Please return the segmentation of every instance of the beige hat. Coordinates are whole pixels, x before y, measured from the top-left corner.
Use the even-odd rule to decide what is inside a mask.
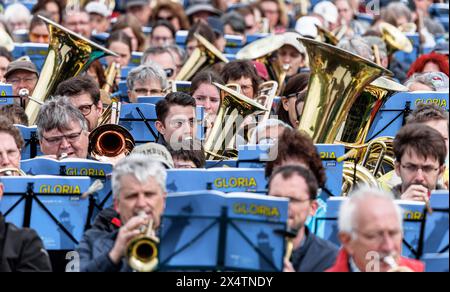
[[[162,163],[167,169],[171,169],[174,168],[174,164],[173,159],[170,153],[165,146],[156,143],[150,142],[151,143],[147,143],[136,146],[133,150],[132,153],[139,153],[143,154],[147,156],[152,160],[158,161]]]

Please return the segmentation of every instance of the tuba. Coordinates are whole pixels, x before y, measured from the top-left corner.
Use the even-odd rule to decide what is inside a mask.
[[[304,131],[312,137],[314,143],[325,143],[330,144],[334,143],[340,128],[357,98],[366,86],[380,76],[391,72],[370,61],[351,53],[333,46],[310,39],[304,38],[297,38],[303,42],[309,56],[311,73],[308,89],[305,101],[303,113],[300,119],[298,129]]]
[[[114,102],[106,108],[102,115],[100,123],[89,135],[89,151],[90,155],[98,160],[108,160],[113,161],[130,154],[135,145],[135,142],[133,137],[128,130],[118,124],[121,104]]]
[[[215,83],[213,84],[221,90],[221,103],[212,128],[206,141],[204,146],[206,159],[211,160],[215,160],[235,158],[237,157],[237,151],[234,146],[237,133],[246,117],[254,113],[267,111],[268,110],[255,101],[225,86]]]
[[[176,77],[176,80],[181,81],[188,81],[198,72],[207,66],[211,66],[219,62],[229,63],[229,61],[217,48],[202,36],[195,32],[194,36],[197,40],[199,42],[199,46],[194,50],[189,58],[180,70],[180,71]]]
[[[57,85],[61,82],[77,75],[91,64],[95,60],[104,56],[109,55],[117,56],[114,52],[110,51],[48,19],[41,16],[37,16],[49,25],[50,36],[48,54],[45,61],[38,81],[32,96],[27,106],[25,111],[29,119],[29,124],[34,126],[40,106],[39,102],[45,101],[55,90]]]
[[[157,238],[153,229],[153,219],[150,218],[147,226],[142,226],[140,230],[141,234],[131,240],[128,244],[126,254],[128,259],[128,263],[133,270],[140,272],[151,272],[157,267],[158,263],[158,249],[159,239]]]

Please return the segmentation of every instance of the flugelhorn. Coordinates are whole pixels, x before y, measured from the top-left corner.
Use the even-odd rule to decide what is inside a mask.
[[[217,83],[212,83],[221,90],[221,103],[212,128],[206,141],[204,146],[206,158],[212,160],[236,158],[237,156],[237,150],[235,146],[236,136],[245,118],[251,114],[255,114],[259,112],[263,112],[267,110],[266,108],[257,102],[227,87]]]
[[[141,226],[140,233],[137,237],[133,238],[129,243],[127,247],[127,253],[128,263],[131,268],[136,271],[141,272],[151,272],[157,267],[158,263],[158,248],[159,240],[156,236],[153,227],[153,219],[149,217],[149,222],[147,226]],[[146,216],[144,212],[144,214],[139,216]]]
[[[87,39],[46,18],[39,15],[38,17],[48,24],[50,34],[48,54],[44,63],[40,76],[33,93],[32,97],[27,106],[25,111],[29,119],[29,125],[34,125],[41,105],[33,100],[44,102],[55,90],[59,83],[77,75],[91,64],[95,60],[104,56],[109,55],[117,56],[117,54],[103,47],[102,47]]]
[[[211,66],[219,62],[229,63],[229,61],[217,48],[202,36],[195,32],[194,36],[197,40],[199,45],[192,53],[189,58],[180,70],[176,77],[176,80],[181,81],[188,81],[198,72],[202,69],[208,66]]]

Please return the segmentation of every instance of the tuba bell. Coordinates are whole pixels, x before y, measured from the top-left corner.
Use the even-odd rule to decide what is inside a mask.
[[[388,57],[398,51],[403,51],[410,54],[413,50],[413,46],[411,42],[405,34],[401,30],[394,26],[388,23],[382,22],[384,23],[380,23],[379,28],[383,40],[386,44],[388,52]]]
[[[211,160],[215,160],[235,158],[237,157],[237,151],[234,145],[237,134],[243,123],[245,118],[251,114],[255,114],[261,111],[262,112],[266,111],[266,108],[257,102],[227,87],[217,83],[212,83],[221,90],[221,103],[212,128],[204,145],[206,159]]]
[[[158,263],[158,249],[159,239],[157,238],[153,229],[153,220],[151,217],[147,226],[142,226],[140,230],[140,235],[132,239],[129,243],[127,247],[126,255],[128,259],[128,263],[131,268],[136,271],[141,272],[151,272],[157,267]]]
[[[77,75],[91,64],[95,60],[104,56],[109,55],[118,56],[114,52],[110,51],[48,19],[39,15],[38,17],[48,24],[50,35],[48,54],[45,61],[38,81],[32,96],[27,106],[25,111],[29,119],[29,125],[34,125],[36,121],[37,116],[40,106],[39,102],[45,101],[55,90],[57,86],[61,82]]]
[[[305,99],[303,114],[300,118],[298,129],[304,131],[312,137],[314,143],[322,143],[333,144],[341,126],[358,96],[366,86],[380,76],[391,72],[384,68],[370,61],[349,52],[321,42],[305,38],[297,38],[303,43],[309,56],[311,74],[308,89]]]
[[[189,58],[180,70],[176,77],[176,81],[188,81],[198,72],[207,66],[211,66],[217,63],[221,62],[228,63],[229,61],[217,48],[202,36],[195,32],[194,37],[198,40],[199,46],[194,50]]]
[[[131,152],[135,145],[134,139],[127,129],[119,125],[118,124],[121,104],[114,102],[103,112],[100,123],[89,135],[89,151],[90,155],[98,160],[102,160],[113,161],[121,158],[131,153]]]

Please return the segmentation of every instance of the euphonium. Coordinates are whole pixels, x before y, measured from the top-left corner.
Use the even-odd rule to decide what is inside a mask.
[[[206,157],[206,159],[212,160],[236,158],[237,154],[237,151],[234,145],[236,136],[245,118],[251,114],[266,110],[264,107],[255,101],[224,86],[217,83],[212,83],[221,90],[221,103],[212,128],[206,141],[204,146]]]
[[[105,111],[102,115],[103,119],[98,127],[95,128],[89,135],[89,154],[98,160],[111,160],[118,159],[127,155],[131,152],[134,147],[135,143],[134,139],[127,129],[119,125],[118,125],[120,109],[121,104],[113,102]]]
[[[413,46],[411,42],[405,34],[401,30],[394,26],[388,23],[382,22],[384,23],[380,23],[379,28],[383,40],[386,44],[388,52],[389,57],[397,51],[403,51],[410,54],[413,50]]]
[[[151,272],[157,267],[158,263],[158,249],[159,239],[157,238],[153,229],[153,219],[150,217],[148,225],[141,228],[141,234],[134,238],[130,241],[127,247],[127,253],[128,263],[131,268],[136,271],[141,272]]]
[[[176,80],[181,81],[188,81],[198,72],[203,68],[213,65],[219,62],[229,63],[229,61],[217,48],[202,36],[195,32],[194,36],[198,42],[198,47],[194,50],[189,58],[180,70],[176,77]]]
[[[26,173],[22,170],[18,168],[10,167],[6,168],[1,168],[0,171],[0,176],[26,176]]]
[[[341,126],[358,96],[367,85],[383,74],[390,73],[388,70],[366,59],[336,47],[307,38],[298,38],[298,40],[303,42],[309,57],[311,73],[306,97],[303,112],[300,118],[298,129],[304,131],[312,137],[314,143],[320,143],[333,144]]]
[[[56,87],[59,83],[77,75],[91,64],[93,61],[106,55],[111,55],[118,56],[113,52],[106,49],[44,17],[37,16],[47,23],[50,32],[50,36],[48,54],[45,61],[38,81],[35,88],[32,96],[26,108],[26,113],[29,119],[29,124],[34,125],[41,105],[33,100],[44,101],[55,91]]]
[[[336,46],[339,42],[339,40],[334,34],[323,27],[319,25],[315,24],[316,27],[318,32],[318,36],[322,42],[332,45]]]
[[[101,97],[102,101],[104,105],[110,105],[112,101],[113,102],[118,102],[117,98],[113,99],[110,97],[114,87],[115,81],[117,77],[120,73],[121,68],[119,64],[115,62],[111,62],[111,63],[107,68],[105,72],[105,82],[104,86],[100,89]]]
[[[258,123],[266,122],[269,117],[271,112],[273,101],[277,93],[278,89],[278,83],[274,81],[267,81],[259,85],[258,95],[256,99],[257,102],[264,106],[264,107],[267,111],[263,113],[262,118],[258,119]]]

